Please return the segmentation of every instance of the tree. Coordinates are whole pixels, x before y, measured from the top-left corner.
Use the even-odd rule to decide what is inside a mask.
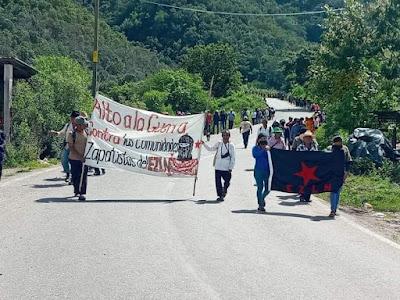
[[[327,133],[331,134],[342,128],[350,132],[356,127],[373,125],[370,113],[377,110],[390,110],[399,106],[399,98],[400,85],[398,67],[400,61],[399,42],[400,35],[398,30],[392,30],[399,24],[400,14],[396,1],[382,1],[366,4],[362,1],[351,0],[346,2],[346,10],[338,14],[331,12],[327,21],[321,45],[311,68],[312,75],[309,84],[310,90],[322,105],[329,115]]]
[[[143,99],[144,102],[154,110],[160,112],[166,109],[174,112],[179,111],[194,113],[198,113],[203,111],[207,108],[208,98],[207,94],[203,89],[203,83],[200,77],[196,75],[190,74],[184,70],[178,70],[164,69],[148,77],[144,80],[138,83],[137,92],[138,99]]]
[[[38,57],[34,63],[34,67],[40,72],[32,78],[30,83],[26,82],[19,82],[16,87],[12,107],[13,118],[12,139],[12,145],[10,146],[9,161],[21,162],[38,158],[44,151],[47,155],[58,153],[57,141],[48,135],[49,130],[54,129],[61,129],[64,124],[68,121],[71,111],[76,110],[90,112],[92,105],[92,98],[89,91],[90,79],[90,73],[75,61],[66,57],[61,57],[50,56],[46,57]]]
[[[211,89],[212,95],[216,97],[226,96],[231,92],[238,89],[240,85],[241,77],[237,60],[237,55],[233,49],[233,48],[226,44],[210,44],[205,46],[197,46],[188,50],[186,57],[184,58],[183,65],[190,73],[199,74],[202,78],[207,89]]]

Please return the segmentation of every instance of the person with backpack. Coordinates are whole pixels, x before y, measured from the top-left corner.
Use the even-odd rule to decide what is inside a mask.
[[[73,131],[74,130],[75,120],[79,115],[80,117],[80,112],[78,111],[72,111],[70,115],[70,121],[66,124],[64,126],[60,131],[56,131],[52,130],[50,131],[50,135],[55,136],[61,136],[64,138],[63,145],[63,149],[61,153],[61,161],[64,173],[66,174],[65,181],[65,182],[69,182],[71,184],[70,178],[70,174],[69,155],[70,150],[69,149],[67,141],[67,137],[68,133]]]
[[[3,131],[1,129],[0,132],[0,179],[1,181],[3,167],[5,159],[5,147],[6,137]]]
[[[211,147],[203,142],[203,146],[209,151],[216,152],[214,157],[215,177],[215,181],[217,196],[218,196],[217,201],[224,201],[225,197],[226,197],[232,176],[232,171],[235,165],[235,148],[234,144],[230,142],[230,132],[227,130],[222,130],[222,142],[217,143]],[[225,182],[222,184],[222,180]]]
[[[84,201],[86,200],[85,196],[87,188],[87,181],[88,167],[84,165],[85,158],[84,160],[85,151],[87,140],[87,134],[85,130],[89,123],[82,117],[80,116],[75,119],[75,125],[74,130],[68,133],[67,137],[67,141],[69,148],[69,160],[71,167],[71,173],[72,181],[74,188],[74,195],[75,197],[79,196],[79,200]]]

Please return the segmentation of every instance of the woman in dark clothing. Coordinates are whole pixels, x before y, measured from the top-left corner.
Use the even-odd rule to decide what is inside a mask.
[[[270,174],[269,169],[268,150],[269,152],[270,148],[267,144],[268,144],[267,137],[260,133],[257,138],[256,146],[254,146],[252,150],[252,154],[255,159],[254,176],[256,181],[257,187],[258,212],[265,212],[265,198],[269,193],[268,182]]]

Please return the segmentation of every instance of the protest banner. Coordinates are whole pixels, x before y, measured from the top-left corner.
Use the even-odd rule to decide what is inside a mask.
[[[88,141],[85,152],[85,164],[92,167],[103,168],[117,168],[133,172],[157,176],[188,177],[196,177],[198,172],[200,153],[202,143],[201,139],[205,120],[204,114],[181,116],[169,116],[125,106],[101,95],[97,95],[89,127]]]

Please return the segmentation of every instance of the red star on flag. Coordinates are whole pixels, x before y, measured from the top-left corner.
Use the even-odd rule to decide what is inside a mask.
[[[295,175],[303,178],[304,186],[307,186],[308,183],[313,180],[319,180],[315,173],[316,173],[317,167],[308,167],[303,161],[301,164],[301,168],[300,172],[293,174]]]
[[[195,148],[198,149],[201,147],[202,143],[201,139],[200,141],[199,139],[195,144]]]

